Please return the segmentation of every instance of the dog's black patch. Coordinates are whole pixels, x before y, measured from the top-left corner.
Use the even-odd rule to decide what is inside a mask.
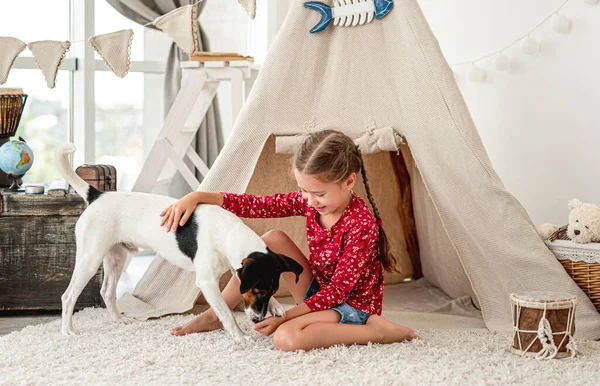
[[[197,252],[198,248],[197,241],[198,229],[198,225],[194,216],[193,213],[183,226],[178,226],[176,232],[176,239],[180,250],[193,261]]]
[[[90,205],[101,196],[104,192],[98,190],[92,186],[90,185],[88,189],[87,196],[88,205]]]
[[[266,291],[269,293],[275,292],[278,288],[279,282],[279,276],[284,272],[293,272],[296,276],[296,283],[298,282],[300,275],[303,271],[303,267],[294,260],[284,255],[275,253],[267,247],[267,253],[255,252],[249,254],[247,258],[242,261],[242,267],[237,270],[240,281],[240,292],[245,293],[251,289],[257,289]]]

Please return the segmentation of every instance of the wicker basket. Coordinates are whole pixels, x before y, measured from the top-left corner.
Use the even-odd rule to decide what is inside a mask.
[[[590,299],[600,313],[600,243],[596,243],[580,244],[565,240],[555,240],[554,242],[546,241],[546,244],[561,263],[567,272],[576,283]]]

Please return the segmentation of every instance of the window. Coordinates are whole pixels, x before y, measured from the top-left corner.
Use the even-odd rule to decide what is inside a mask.
[[[250,41],[252,37],[251,28],[251,23],[244,9],[239,5],[237,1],[226,2],[220,1],[208,1],[200,15],[200,22],[204,31],[209,38],[210,49],[214,51],[227,52],[234,52],[246,55],[252,55],[253,51],[251,47]],[[217,99],[219,104],[224,140],[228,138],[233,125],[231,100],[232,96],[232,88],[230,82],[222,82],[217,91]],[[248,37],[246,39],[240,38],[245,36]]]
[[[54,164],[54,153],[57,147],[68,140],[69,120],[69,85],[70,81],[68,71],[60,71],[54,89],[48,89],[42,73],[38,70],[18,69],[13,68],[10,73],[8,82],[2,87],[15,87],[22,88],[28,97],[16,135],[23,138],[31,148],[34,153],[34,162],[32,167],[25,177],[23,181],[47,182],[60,176]]]
[[[57,146],[67,141],[70,125],[70,89],[71,79],[68,71],[59,71],[54,89],[47,88],[44,77],[35,63],[29,50],[25,49],[20,55],[17,63],[10,71],[7,82],[1,88],[20,88],[29,96],[16,134],[23,137],[34,152],[34,165],[25,177],[25,181],[48,181],[59,176],[54,165],[54,152]],[[27,43],[40,40],[69,40],[69,1],[49,2],[45,0],[30,0],[16,2],[3,2],[0,6],[0,36],[13,36]],[[36,8],[36,13],[30,10]]]
[[[74,141],[78,148],[73,166],[85,163],[106,163],[118,167],[118,190],[130,190],[161,128],[164,116],[164,101],[163,90],[165,61],[172,42],[166,34],[151,28],[145,28],[121,15],[105,1],[61,0],[24,0],[11,2],[2,1],[0,5],[0,36],[13,36],[27,42],[39,40],[70,40],[72,45],[59,71],[55,89],[48,89],[40,70],[28,50],[20,54],[11,71],[6,84],[0,87],[22,88],[29,96],[17,134],[25,139],[34,152],[34,166],[24,178],[26,182],[46,183],[60,176],[54,166],[54,150],[65,141]],[[212,50],[229,52],[233,51],[255,56],[260,64],[256,46],[267,47],[256,42],[264,34],[255,32],[255,27],[237,2],[225,3],[211,1],[207,3],[200,17],[201,24],[209,37]],[[132,66],[129,74],[124,79],[114,75],[95,52],[84,49],[90,36],[112,32],[126,28],[134,29],[134,36],[131,51]],[[218,92],[223,120],[223,131],[226,139],[232,127],[230,106],[231,86],[224,82]],[[271,10],[264,7],[261,13],[261,24]],[[93,21],[93,31],[88,30]]]
[[[135,30],[131,48],[131,60],[136,61],[137,67],[122,79],[109,71],[97,71],[95,75],[95,163],[114,165],[118,172],[118,190],[130,191],[133,186],[162,124],[164,113],[163,87],[165,74],[157,73],[147,64],[158,63],[161,71],[171,45],[171,40],[165,33],[149,28],[143,28],[138,24],[124,17],[104,1],[96,1],[95,6],[95,34],[102,34],[128,28]],[[96,54],[97,60],[101,58]]]

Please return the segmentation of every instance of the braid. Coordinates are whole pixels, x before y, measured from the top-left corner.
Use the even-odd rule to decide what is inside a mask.
[[[363,159],[362,160],[362,155],[360,151],[357,146],[357,153],[361,160],[360,164],[362,179],[363,177],[363,181],[367,195],[367,197],[372,207],[375,218],[378,222],[381,218],[370,189],[366,172]]]
[[[360,159],[360,168],[367,197],[370,203],[379,229],[378,252],[378,260],[380,260],[385,270],[389,272],[399,272],[396,266],[396,259],[389,251],[389,245],[387,235],[383,229],[380,214],[376,205],[369,185],[363,158],[358,146],[356,146],[355,152]]]

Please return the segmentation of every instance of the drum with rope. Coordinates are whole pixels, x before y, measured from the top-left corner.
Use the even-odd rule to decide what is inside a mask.
[[[514,294],[510,295],[513,325],[513,344],[510,350],[515,354],[543,359],[574,357],[577,352],[575,340],[575,316],[578,300],[576,296],[557,292],[534,291]]]

